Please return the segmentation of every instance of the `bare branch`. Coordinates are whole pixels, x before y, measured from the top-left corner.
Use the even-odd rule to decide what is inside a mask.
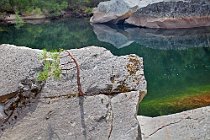
[[[66,51],[67,52],[69,57],[73,60],[76,66],[77,72],[77,84],[78,88],[79,96],[84,96],[84,93],[83,93],[81,84],[80,79],[80,67],[77,61],[73,55],[70,53],[72,52]]]

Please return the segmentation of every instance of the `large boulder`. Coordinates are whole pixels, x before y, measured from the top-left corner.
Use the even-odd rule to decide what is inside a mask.
[[[42,63],[38,58],[40,51],[27,48],[8,45],[0,45],[0,53],[2,65],[0,65],[3,70],[1,73],[0,89],[4,89],[1,94],[0,99],[4,99],[0,107],[1,129],[0,140],[19,140],[38,139],[42,140],[49,139],[73,139],[77,140],[94,139],[110,140],[120,139],[118,140],[127,139],[125,140],[141,139],[140,125],[137,119],[137,109],[139,104],[146,92],[146,83],[143,70],[143,60],[136,55],[120,56],[122,57],[113,56],[107,49],[92,46],[87,48],[71,50],[71,52],[80,65],[80,76],[82,88],[85,95],[84,97],[74,97],[78,93],[77,86],[77,82],[76,69],[74,63],[69,63],[63,69],[72,69],[62,71],[62,77],[58,80],[51,78],[45,81],[45,84],[37,82],[36,77],[38,72],[41,71]],[[36,90],[36,94],[33,94],[34,90],[31,89],[36,82],[42,87],[42,90]],[[22,81],[28,81],[32,80],[32,84],[25,87],[21,90],[23,85]],[[61,57],[61,63],[72,62],[68,57]],[[9,85],[10,90],[3,86],[9,83],[7,77],[13,82]],[[13,96],[8,97],[11,91]],[[62,56],[66,55],[65,51]],[[23,53],[23,57],[19,56]],[[7,112],[5,113],[5,108]]]
[[[151,118],[153,117],[138,116],[138,120],[140,121],[143,139],[146,140],[161,140],[159,139],[166,140],[209,140],[210,138],[210,106],[205,107],[192,110],[166,116],[162,116]]]
[[[138,26],[153,28],[163,28],[167,29],[178,28],[189,28],[206,26],[210,26],[210,4],[209,0],[180,0],[172,1],[174,0],[167,1],[163,1],[156,3],[151,3],[148,5],[144,7],[142,7],[130,17],[126,21],[126,23]]]
[[[189,28],[205,26],[210,26],[210,2],[207,0],[134,0],[136,1],[128,0],[121,0],[120,3],[116,0],[111,0],[111,1],[100,3],[93,13],[94,13],[93,17],[91,18],[91,22],[96,23],[104,23],[110,21],[116,21],[113,23],[117,23],[125,20],[125,23],[137,26],[153,28],[163,28],[167,29],[182,28]],[[128,4],[133,3],[130,5]]]
[[[112,1],[103,2],[99,3],[98,7],[93,9],[93,15],[90,20],[90,22],[95,23],[104,23],[108,22],[115,23],[115,24],[120,22],[124,22],[124,20],[131,16],[138,8],[138,4],[139,0],[110,0]]]

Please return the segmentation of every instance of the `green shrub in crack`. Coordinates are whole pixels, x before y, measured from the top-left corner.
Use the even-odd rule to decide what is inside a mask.
[[[55,50],[55,51],[48,52],[44,49],[41,54],[40,53],[39,59],[42,60],[43,64],[43,68],[42,71],[39,72],[37,78],[38,81],[44,81],[48,79],[50,77],[52,77],[56,79],[59,79],[61,74],[60,61],[60,54],[62,50],[58,51]]]

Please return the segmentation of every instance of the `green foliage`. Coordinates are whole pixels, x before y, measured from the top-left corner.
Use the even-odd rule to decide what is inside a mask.
[[[5,12],[1,13],[0,11],[0,20],[4,19],[4,16],[7,14]]]
[[[15,20],[16,26],[14,27],[19,28],[22,26],[23,26],[24,22],[20,16],[19,17],[19,12],[16,12],[15,15]]]
[[[0,9],[0,13],[5,12],[16,13],[16,11],[19,11],[19,13],[25,15],[36,14],[41,15],[39,14],[59,15],[63,10],[67,9],[68,5],[68,0],[1,0],[0,3],[1,4]]]
[[[93,9],[89,7],[87,7],[84,12],[88,14],[91,14]]]
[[[49,1],[44,1],[46,2],[41,5],[43,11],[48,12],[46,13],[53,15],[51,16],[56,16],[61,14],[62,11],[68,7],[68,3],[66,1],[62,1],[60,2],[56,0],[47,0]]]
[[[40,55],[39,58],[40,59],[43,61],[44,67],[43,65],[43,69],[42,71],[38,73],[37,80],[40,81],[44,81],[48,79],[50,77],[52,77],[56,79],[59,79],[61,74],[60,63],[60,54],[61,50],[60,52],[56,51],[47,52],[45,48]]]
[[[33,8],[30,7],[28,8],[27,9],[25,12],[26,15],[32,15],[30,14],[35,15],[42,15],[43,13],[41,9],[37,7]]]
[[[19,11],[19,15],[42,15],[53,16],[57,16],[61,15],[63,11],[67,10],[68,8],[72,10],[73,12],[77,12],[79,13],[84,10],[86,10],[84,12],[88,14],[91,14],[93,6],[94,8],[99,1],[87,0],[1,0],[0,3],[0,13],[5,13],[13,14],[17,12],[15,11]]]
[[[10,2],[10,0],[0,0],[0,6],[1,4],[0,9],[0,13],[7,12],[14,11]]]

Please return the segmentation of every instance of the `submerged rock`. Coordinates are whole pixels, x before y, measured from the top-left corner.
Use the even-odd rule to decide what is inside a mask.
[[[175,139],[182,140],[206,140],[210,139],[210,106],[192,110],[166,116],[162,116],[151,118],[153,117],[138,116],[138,120],[139,120],[141,126],[142,134],[144,140],[155,140],[164,139],[177,140]]]
[[[205,26],[210,26],[210,2],[207,0],[150,0],[134,0],[136,1],[128,0],[121,0],[121,3],[131,3],[133,5],[125,7],[119,4],[117,0],[111,0],[111,1],[100,3],[97,8],[93,11],[94,14],[90,22],[97,23],[103,23],[111,21],[119,21],[119,16],[121,21],[127,20],[125,22],[132,25],[151,28],[162,28],[166,29],[183,28],[189,28]],[[104,8],[106,10],[100,10]],[[125,15],[124,13],[129,13]],[[129,9],[131,11],[130,14]],[[118,22],[113,22],[116,23]]]
[[[36,98],[28,99],[27,97],[27,103],[22,102],[23,97],[17,100],[15,95],[10,98],[7,98],[7,102],[11,102],[16,107],[7,109],[11,115],[8,119],[1,121],[1,140],[38,139],[73,139],[77,140],[90,139],[114,139],[122,139],[131,140],[136,139],[141,140],[141,135],[140,126],[137,119],[137,112],[138,104],[146,93],[146,83],[143,71],[143,60],[135,55],[122,56],[120,57],[114,56],[108,51],[106,49],[92,46],[87,48],[71,50],[72,53],[80,65],[80,75],[82,88],[85,95],[84,97],[74,97],[78,93],[77,88],[77,80],[76,71],[74,63],[70,63],[63,68],[68,69],[72,69],[68,71],[64,70],[60,79],[58,80],[50,78],[42,86],[42,90],[36,96]],[[13,76],[17,73],[10,73],[11,79],[16,78],[11,87],[14,90],[8,90],[4,88],[5,93],[0,96],[0,100],[4,96],[10,94],[18,90],[18,85],[26,79],[27,75],[30,75],[30,70],[36,69],[32,75],[36,75],[39,70],[41,63],[38,59],[38,53],[40,51],[7,45],[0,45],[0,56],[7,54],[11,57],[7,60],[6,59],[7,64],[0,67],[2,69],[7,69],[4,67],[9,67],[11,71],[15,70],[16,66],[20,76]],[[4,80],[8,77],[4,77],[8,71],[1,71],[1,81],[0,85],[4,85]],[[67,57],[61,57],[61,63],[71,62],[71,60]],[[19,54],[23,54],[26,59],[23,59],[11,54],[16,52]],[[5,60],[3,56],[1,62]],[[5,109],[4,103],[2,109]],[[65,51],[62,56],[66,55]],[[29,55],[33,52],[33,56]],[[21,71],[25,71],[22,75]]]

